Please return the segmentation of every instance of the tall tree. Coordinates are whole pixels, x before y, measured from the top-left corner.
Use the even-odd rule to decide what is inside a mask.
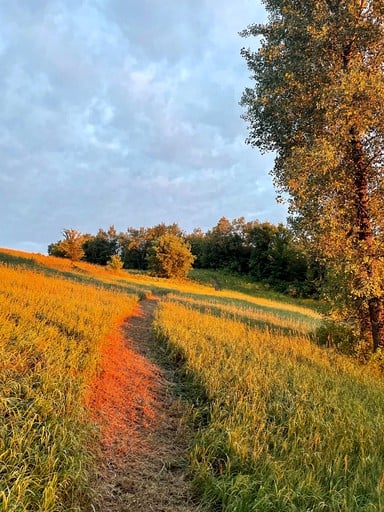
[[[143,227],[138,228],[129,227],[126,233],[120,233],[119,238],[119,243],[121,248],[122,256],[125,268],[136,268],[140,270],[146,270],[148,266],[147,256],[152,245],[158,238],[166,234],[171,234],[177,236],[182,237],[183,233],[179,226],[175,223],[168,225],[162,223],[149,228]]]
[[[202,228],[195,228],[192,233],[186,236],[186,241],[190,244],[192,254],[195,255],[194,268],[202,268],[204,265],[204,256],[206,248],[206,239],[205,235],[201,229]]]
[[[65,256],[73,261],[77,261],[82,259],[84,255],[83,247],[86,237],[80,232],[75,229],[63,229],[63,239],[60,243],[60,249],[64,252]]]
[[[336,302],[358,321],[362,333],[371,335],[373,350],[384,345],[384,278],[383,274],[384,186],[384,50],[384,2],[368,0],[263,0],[270,17],[267,23],[251,25],[243,32],[243,36],[262,36],[259,50],[242,49],[242,53],[252,73],[254,87],[245,89],[241,103],[247,110],[244,117],[249,127],[248,144],[276,152],[275,166],[272,172],[278,191],[290,197],[290,209],[296,228],[307,236],[325,261],[334,279],[339,280],[332,290],[344,292],[333,295]]]
[[[204,252],[202,258],[203,266],[210,268],[221,269],[221,268],[237,272],[244,272],[248,271],[249,256],[249,252],[244,244],[244,230],[245,222],[243,218],[233,220],[232,223],[226,218],[222,216],[215,227],[208,231],[205,237],[205,243]]]
[[[119,248],[118,245],[118,235],[113,225],[111,225],[107,232],[100,228],[96,236],[89,237],[83,245],[84,252],[86,261],[92,263],[103,265],[107,265],[112,256],[117,254]]]

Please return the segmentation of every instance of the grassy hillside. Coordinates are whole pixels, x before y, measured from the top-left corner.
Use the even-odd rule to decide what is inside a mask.
[[[92,468],[90,444],[95,434],[88,419],[84,401],[88,384],[98,368],[101,347],[106,336],[117,324],[132,311],[137,299],[134,295],[65,279],[49,272],[45,274],[22,261],[22,256],[18,256],[20,265],[0,264],[0,497],[0,508],[3,512],[18,511],[31,511],[84,510],[88,500],[89,478]]]
[[[0,250],[0,481],[0,509],[6,512],[19,510],[66,511],[87,510],[89,479],[93,466],[91,445],[97,439],[85,405],[87,386],[99,369],[103,343],[111,330],[129,314],[139,297],[151,294],[160,296],[155,328],[159,344],[167,348],[166,355],[181,368],[183,394],[193,403],[192,412],[196,433],[190,452],[190,462],[196,485],[208,509],[230,512],[276,511],[383,511],[384,459],[384,387],[382,377],[373,375],[347,358],[318,347],[311,342],[313,332],[321,324],[321,316],[311,302],[300,302],[278,295],[263,288],[221,275],[197,275],[200,282],[155,279],[145,275],[122,272],[115,274],[104,268],[83,263],[7,250]],[[222,289],[217,292],[212,285],[212,279],[221,279]]]
[[[325,306],[319,302],[312,299],[297,299],[292,295],[280,293],[272,289],[268,284],[256,282],[251,280],[250,276],[242,274],[233,273],[223,270],[201,269],[192,269],[189,275],[190,279],[199,283],[209,285],[217,284],[224,289],[229,290],[236,291],[246,295],[260,298],[264,297],[269,299],[294,305],[300,304],[306,307],[322,311]]]
[[[206,503],[214,506],[216,510],[236,512],[271,511],[380,511],[383,505],[384,461],[384,442],[382,434],[384,426],[384,385],[381,379],[367,374],[350,360],[314,346],[307,336],[313,319],[295,311],[290,318],[282,314],[279,321],[277,310],[270,313],[256,309],[249,314],[242,309],[229,315],[226,304],[215,306],[215,310],[197,308],[194,302],[171,298],[160,305],[156,327],[159,337],[167,343],[170,354],[178,361],[182,361],[186,378],[194,388],[198,431],[191,453],[191,460],[197,486],[202,492]],[[257,317],[257,323],[243,321]]]

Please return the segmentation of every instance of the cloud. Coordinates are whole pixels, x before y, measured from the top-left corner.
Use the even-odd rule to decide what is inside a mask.
[[[71,227],[92,233],[113,223],[119,229],[176,221],[186,230],[211,228],[221,216],[255,218],[276,222],[285,218],[285,209],[277,205],[268,172],[272,165],[272,156],[263,157],[243,143],[246,131],[238,104],[242,91],[247,84],[247,72],[240,56],[241,40],[237,33],[249,23],[264,18],[263,10],[251,0],[217,2],[212,0],[187,0],[183,2],[148,0],[133,3],[122,0],[37,0],[31,3],[16,0],[1,5],[2,33],[0,37],[0,147],[2,158],[0,173],[0,213],[4,225],[0,245],[23,248],[38,247],[43,252],[49,243],[60,238],[62,228]]]

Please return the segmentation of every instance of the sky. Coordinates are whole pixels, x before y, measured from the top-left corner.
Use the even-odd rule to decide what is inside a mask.
[[[204,232],[215,226],[220,218],[285,222],[286,206],[277,203],[269,171],[273,165],[273,154],[263,155],[245,144],[247,130],[239,103],[244,88],[253,85],[240,48],[256,43],[241,38],[238,33],[250,23],[266,21],[266,13],[258,0],[82,0],[13,0],[0,2],[0,215],[1,221],[0,246],[46,254],[48,244],[61,239],[63,229],[69,228],[92,234],[113,224],[119,232],[134,227],[176,223],[188,233],[199,226]]]

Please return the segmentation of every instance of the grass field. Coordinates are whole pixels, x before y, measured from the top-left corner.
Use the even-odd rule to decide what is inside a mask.
[[[0,508],[3,512],[34,511],[88,511],[91,493],[90,479],[95,463],[93,456],[97,433],[85,406],[89,384],[99,370],[103,344],[111,332],[130,314],[138,299],[154,293],[160,297],[155,326],[158,341],[181,371],[183,397],[191,401],[195,435],[190,451],[190,464],[195,483],[207,510],[230,512],[277,511],[311,511],[348,512],[384,510],[384,391],[383,378],[356,364],[353,360],[317,346],[312,341],[312,335],[322,320],[315,303],[283,297],[255,284],[228,278],[220,291],[213,290],[211,274],[199,273],[199,281],[154,279],[142,274],[118,273],[81,262],[73,264],[67,260],[0,249]]]
[[[84,407],[84,398],[89,381],[97,371],[102,343],[107,334],[132,310],[137,300],[135,296],[46,275],[22,267],[0,264],[0,497],[1,512],[20,511],[67,511],[84,510],[83,505],[89,501],[89,479],[92,468],[90,444],[94,435]]]
[[[196,484],[208,508],[228,512],[281,511],[384,511],[383,487],[384,483],[384,387],[382,378],[367,374],[367,370],[356,365],[349,359],[315,346],[308,337],[314,318],[310,311],[306,323],[303,312],[292,311],[292,316],[278,315],[278,304],[270,313],[256,308],[249,313],[239,307],[237,315],[233,306],[229,317],[227,304],[219,305],[216,300],[214,311],[193,301],[172,297],[160,305],[156,326],[159,339],[167,344],[170,355],[182,365],[195,405],[194,410],[197,432],[190,456]],[[257,324],[243,320],[258,317]]]

